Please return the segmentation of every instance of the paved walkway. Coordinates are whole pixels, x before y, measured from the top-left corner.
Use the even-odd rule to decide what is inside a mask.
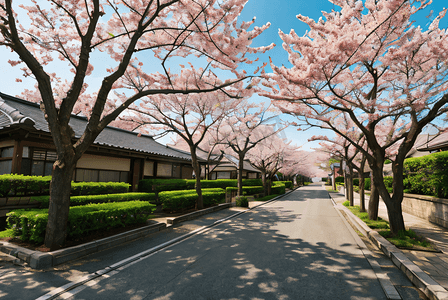
[[[440,253],[421,251],[417,251],[401,250],[405,255],[431,277],[447,290],[448,290],[448,229],[433,224],[425,220],[406,213],[403,213],[406,228],[414,230],[417,234],[426,238],[441,251]],[[383,201],[380,201],[379,212],[379,217],[388,220],[387,210]],[[346,201],[345,196],[341,193],[330,193],[331,197],[338,203],[342,203]],[[355,193],[354,205],[359,205],[359,194]],[[367,206],[368,197],[366,197],[366,208]]]

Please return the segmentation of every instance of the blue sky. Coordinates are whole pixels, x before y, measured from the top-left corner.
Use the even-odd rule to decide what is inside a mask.
[[[326,0],[298,0],[294,1],[290,0],[249,0],[240,17],[240,20],[248,21],[256,17],[255,26],[261,26],[268,22],[271,22],[271,27],[253,41],[255,46],[268,45],[273,42],[277,45],[273,50],[269,51],[261,57],[261,61],[267,61],[270,56],[276,65],[284,64],[288,66],[287,56],[286,52],[282,49],[282,42],[278,35],[279,29],[287,33],[293,28],[298,35],[303,35],[308,27],[297,19],[296,15],[300,14],[311,17],[316,20],[321,16],[321,11],[331,11],[333,8],[338,9],[333,4]],[[15,82],[15,78],[20,77],[21,71],[17,68],[11,68],[7,62],[10,58],[16,61],[17,57],[4,47],[0,47],[0,91],[7,94],[15,95],[19,95],[24,88],[32,88],[33,82],[29,80],[19,83]],[[315,130],[311,131],[299,132],[294,128],[290,127],[285,132],[285,136],[293,141],[296,145],[304,145],[303,150],[308,150],[313,147],[316,147],[316,143],[306,143],[307,139],[313,135],[322,133]],[[419,14],[416,20],[416,24],[425,27],[429,24],[430,20],[425,17],[433,10],[436,16],[448,3],[444,0],[434,0],[429,9]],[[440,27],[444,28],[448,28],[448,16],[440,23]],[[255,96],[252,101],[260,101],[267,102],[270,100]],[[101,75],[91,80],[101,80]]]

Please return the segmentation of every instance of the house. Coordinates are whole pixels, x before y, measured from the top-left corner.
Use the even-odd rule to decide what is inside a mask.
[[[73,176],[73,181],[126,182],[131,184],[131,189],[135,190],[139,181],[144,178],[193,178],[193,172],[190,153],[160,144],[148,135],[139,135],[133,132],[109,126],[102,131],[94,142],[77,163]],[[38,104],[0,93],[0,174],[17,174],[42,176],[51,175],[53,164],[57,157],[48,125]],[[80,137],[87,123],[87,118],[78,116],[72,116],[70,123],[76,138]],[[205,163],[204,159],[199,162]]]
[[[208,162],[202,166],[201,175],[203,177],[211,180],[222,179],[237,179],[237,174],[239,163],[239,159],[229,154],[227,154],[222,151],[220,155],[213,154],[209,155],[209,153],[199,148],[197,150],[197,154],[202,160]],[[261,178],[261,172],[252,165],[249,160],[244,160],[243,165],[243,170],[242,177],[246,179],[254,179]]]

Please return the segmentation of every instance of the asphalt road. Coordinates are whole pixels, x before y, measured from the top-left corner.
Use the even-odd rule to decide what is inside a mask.
[[[207,231],[193,236],[183,241],[140,259],[88,282],[61,296],[61,298],[84,299],[218,299],[387,299],[374,273],[346,224],[337,213],[327,193],[321,185],[313,185],[299,189],[280,199],[247,212],[213,227]]]

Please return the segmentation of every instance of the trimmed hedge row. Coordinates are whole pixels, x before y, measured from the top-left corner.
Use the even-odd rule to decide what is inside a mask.
[[[371,179],[369,178],[364,178],[364,184],[365,182],[364,189],[366,190],[370,190],[371,184]],[[358,186],[359,188],[359,178],[354,178],[353,181],[354,186]]]
[[[159,193],[159,199],[162,203],[162,208],[169,210],[183,210],[193,208],[195,207],[195,204],[198,197],[196,190],[183,190],[181,191],[164,191]],[[218,188],[214,188],[212,189],[202,189],[203,203],[205,207],[210,206],[221,203],[225,202],[225,190]]]
[[[80,238],[94,231],[105,230],[112,228],[129,225],[130,224],[145,223],[149,214],[155,210],[155,205],[147,202],[139,201],[96,204],[92,204],[83,206],[71,207],[69,212],[68,225],[67,229],[68,233],[67,238],[72,239]],[[48,220],[48,209],[36,209],[30,210],[20,209],[8,213],[8,227],[13,230],[15,236],[20,236],[22,241],[29,241],[40,245],[44,240],[46,227]]]
[[[391,176],[384,176],[383,180],[389,193],[392,193],[393,191],[393,177]],[[369,178],[365,178],[364,180],[365,184],[364,189],[366,190],[370,190],[371,186],[371,179]],[[353,178],[353,185],[359,187],[359,178],[355,178],[354,180]]]
[[[448,151],[439,152],[424,156],[415,158],[409,158],[404,161],[404,185],[405,193],[409,193],[433,196],[440,198],[448,198]]]
[[[242,187],[243,195],[252,195],[262,193],[264,192],[264,190],[263,186],[244,186]],[[227,193],[229,193],[232,191],[236,191],[239,189],[236,187],[227,187],[226,190]]]
[[[80,196],[74,196],[70,197],[70,206],[77,206],[89,204],[107,203],[114,202],[137,201],[148,201],[148,202],[156,200],[155,193],[122,193],[120,194],[92,195]],[[40,202],[41,204],[40,208],[49,208],[49,200],[50,196],[32,196],[31,199]]]
[[[274,184],[271,188],[271,194],[285,194],[286,190],[285,184],[284,184],[281,182],[274,182]]]
[[[131,184],[120,182],[76,182],[72,182],[71,186],[71,194],[75,196],[86,195],[93,195],[110,194],[127,193]]]
[[[291,181],[279,181],[282,182],[285,186],[286,188],[291,189],[293,188],[293,182]]]
[[[164,191],[183,190],[195,189],[196,180],[192,179],[144,179],[139,182],[138,188],[140,192],[157,192],[152,188],[155,184],[158,192]],[[225,189],[228,187],[237,187],[237,179],[218,179],[216,180],[201,180],[201,189],[212,188],[220,188]],[[261,179],[243,179],[243,186],[258,186],[262,185]]]
[[[0,196],[2,197],[24,195],[49,195],[51,176],[30,176],[10,174],[6,174],[4,175],[0,175]],[[129,183],[107,182],[80,182],[78,183],[72,182],[71,195],[88,195],[107,194],[124,193],[128,192],[129,187]]]

